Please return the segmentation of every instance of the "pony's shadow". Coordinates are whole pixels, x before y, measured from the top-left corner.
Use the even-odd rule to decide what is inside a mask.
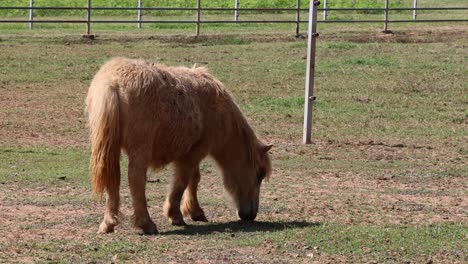
[[[197,225],[189,225],[182,229],[172,230],[159,233],[161,235],[203,235],[217,233],[251,233],[256,232],[279,231],[287,229],[293,229],[310,227],[323,225],[321,223],[315,222],[296,221],[278,222],[249,222],[233,221],[231,222],[221,223],[217,223]]]

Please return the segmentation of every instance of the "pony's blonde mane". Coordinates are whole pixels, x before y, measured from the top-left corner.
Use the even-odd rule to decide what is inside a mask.
[[[233,121],[236,132],[240,135],[242,141],[243,141],[247,155],[248,161],[254,168],[265,167],[266,171],[266,178],[268,179],[271,173],[270,162],[269,160],[265,160],[261,156],[266,154],[261,152],[261,148],[262,144],[249,124],[247,120],[240,110],[238,106],[231,99],[233,114]]]

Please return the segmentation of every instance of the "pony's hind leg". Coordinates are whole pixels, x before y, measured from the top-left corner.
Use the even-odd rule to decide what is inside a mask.
[[[206,223],[207,219],[203,210],[200,206],[197,197],[197,192],[198,186],[200,179],[200,173],[198,165],[189,177],[189,182],[184,194],[183,199],[181,210],[182,210],[182,214],[186,217],[190,216],[193,221],[202,221]]]
[[[144,234],[157,234],[157,229],[148,212],[145,192],[146,180],[146,176],[148,164],[142,157],[134,157],[130,156],[129,158],[128,177],[130,190],[133,202],[134,214],[134,223],[136,227],[141,229]]]
[[[183,218],[180,208],[181,200],[184,192],[189,182],[189,178],[193,173],[194,168],[185,164],[181,162],[175,162],[175,172],[173,176],[168,195],[164,204],[164,213],[166,217],[168,217],[172,225],[181,226],[186,225]]]
[[[99,227],[98,233],[102,234],[114,232],[114,228],[119,223],[118,219],[119,203],[119,185],[115,185],[106,189],[107,194],[106,201],[106,209],[103,220]]]

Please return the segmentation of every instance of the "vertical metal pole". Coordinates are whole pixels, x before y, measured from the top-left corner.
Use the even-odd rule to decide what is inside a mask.
[[[196,24],[197,22],[196,27],[196,36],[198,37],[200,33],[200,25],[201,9],[201,0],[197,0],[197,19]]]
[[[239,14],[238,10],[239,6],[239,0],[235,0],[234,7],[235,8],[234,13],[234,20],[237,25]]]
[[[384,28],[383,32],[385,33],[389,32],[388,29],[388,24],[389,12],[388,7],[389,9],[389,0],[385,0],[384,23]]]
[[[142,24],[141,22],[142,18],[142,9],[141,11],[142,5],[142,0],[138,0],[138,10],[137,19],[139,22],[137,26],[139,30],[140,28],[141,30]]]
[[[91,0],[87,0],[87,36],[90,36],[91,28]]]
[[[417,0],[413,0],[413,20],[416,20],[417,18]]]
[[[33,11],[34,5],[34,0],[30,0],[29,3],[29,8],[30,6],[29,13],[29,28],[31,31],[33,27],[34,11],[33,13],[34,9]]]
[[[308,31],[308,38],[307,67],[306,71],[305,94],[304,119],[303,136],[303,144],[310,144],[312,136],[312,113],[313,105],[315,98],[313,94],[314,82],[315,61],[316,45],[316,38],[318,37],[318,33],[316,32],[317,22],[317,9],[319,4],[320,6],[320,1],[310,0],[309,14]]]
[[[301,4],[301,0],[297,0],[297,4],[296,19],[296,37],[297,37],[301,36],[299,35],[300,27],[300,12]]]
[[[328,2],[327,0],[324,0],[323,19],[324,21],[327,20],[328,12],[327,14]]]

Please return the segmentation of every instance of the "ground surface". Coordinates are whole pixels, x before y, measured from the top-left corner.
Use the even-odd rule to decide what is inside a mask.
[[[452,25],[422,26],[416,30],[403,25],[388,36],[368,28],[324,27],[318,43],[316,92],[317,100],[314,115],[314,145],[301,145],[303,93],[306,42],[280,30],[276,33],[212,34],[197,40],[185,35],[157,35],[146,32],[127,35],[101,34],[95,41],[83,40],[73,34],[54,31],[0,35],[0,218],[0,262],[155,262],[178,263],[332,263],[369,262],[466,263],[468,259],[468,186],[467,181],[468,125],[468,32],[466,27]],[[211,222],[203,224],[192,223],[186,228],[171,227],[162,215],[161,207],[171,169],[150,173],[148,187],[150,211],[161,234],[154,236],[141,236],[130,226],[131,210],[126,181],[122,189],[122,223],[112,235],[96,235],[104,205],[90,196],[88,161],[89,157],[86,122],[83,112],[85,95],[90,79],[102,63],[113,56],[135,57],[172,65],[203,65],[226,84],[261,138],[275,144],[272,154],[274,170],[271,180],[263,186],[258,222],[247,224],[239,223],[224,191],[216,169],[209,160],[202,165],[201,201]],[[126,170],[125,158],[121,163]]]

